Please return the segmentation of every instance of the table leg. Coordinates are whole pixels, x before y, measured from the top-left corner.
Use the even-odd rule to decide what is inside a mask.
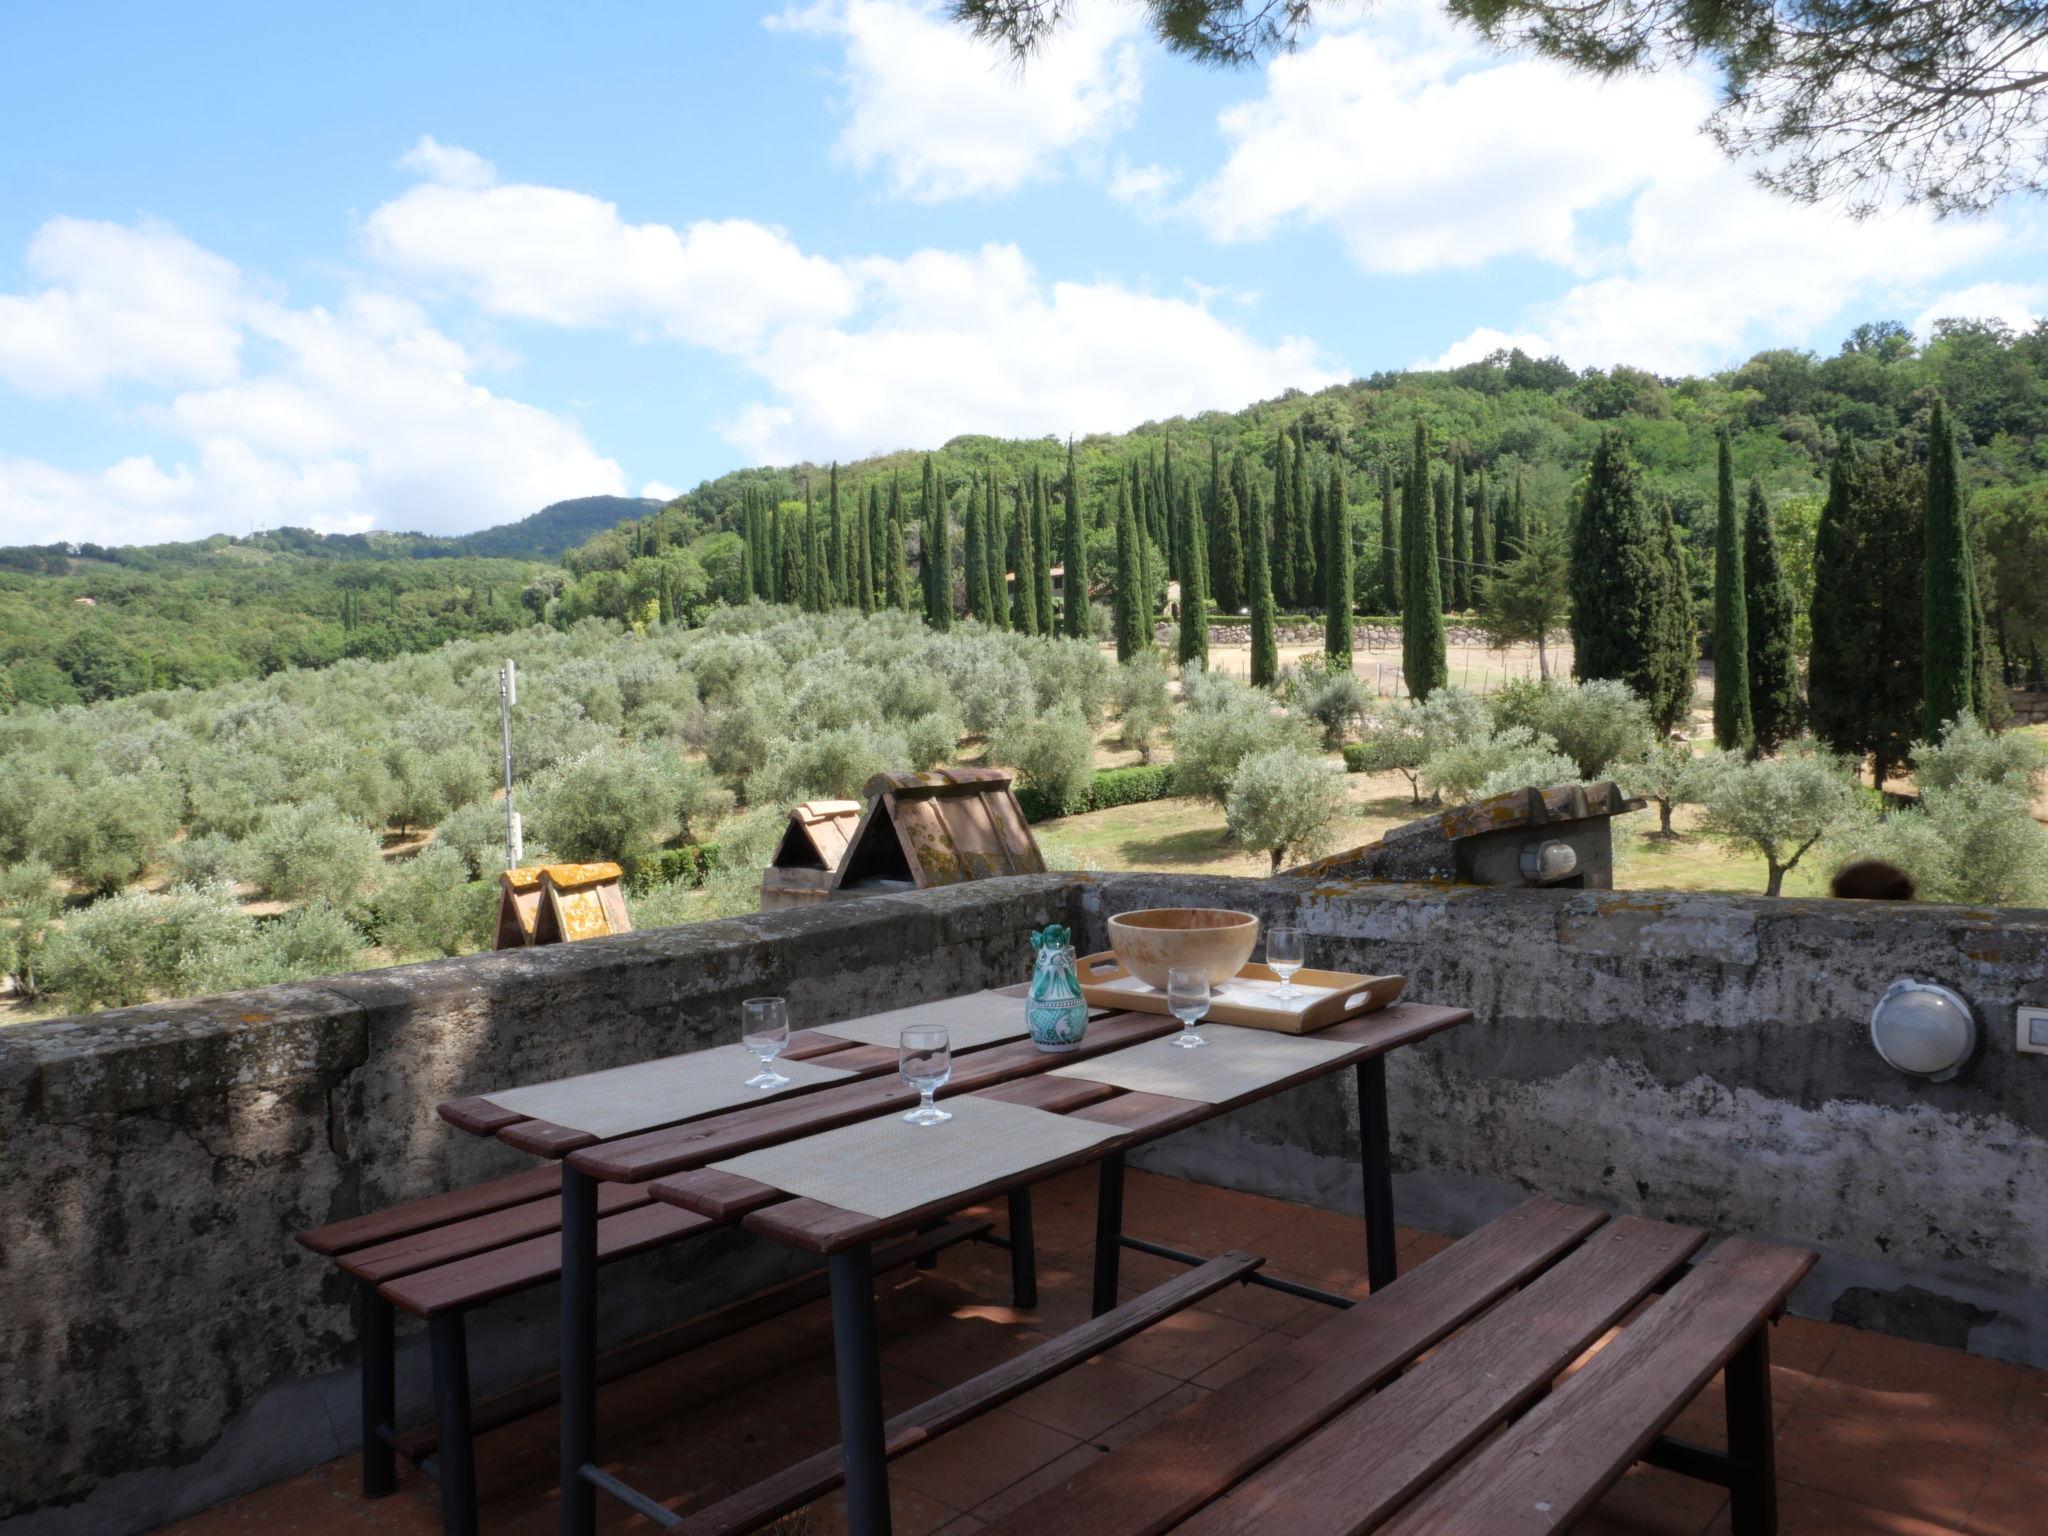
[[[562,1177],[560,1379],[560,1529],[563,1536],[593,1536],[596,1489],[582,1476],[582,1468],[596,1461],[596,1322],[597,1180],[565,1163]]]
[[[435,1459],[438,1470],[443,1536],[475,1536],[478,1516],[471,1414],[471,1397],[465,1318],[460,1311],[437,1314],[429,1320],[437,1439]]]
[[[831,1303],[847,1517],[852,1536],[889,1536],[891,1524],[871,1251],[865,1244],[831,1256]]]
[[[1118,1303],[1124,1185],[1124,1157],[1118,1152],[1107,1155],[1099,1164],[1098,1201],[1095,1242],[1092,1300],[1092,1315],[1099,1317],[1114,1308]]]
[[[1778,1527],[1774,1435],[1769,1358],[1769,1322],[1765,1322],[1727,1363],[1724,1375],[1726,1426],[1731,1472],[1731,1530],[1738,1536],[1775,1536]]]
[[[1366,1274],[1371,1289],[1376,1292],[1393,1282],[1397,1273],[1397,1232],[1394,1218],[1390,1160],[1390,1130],[1387,1104],[1384,1057],[1376,1056],[1357,1063],[1356,1074],[1366,1233]]]
[[[1014,1307],[1021,1310],[1037,1306],[1037,1289],[1031,1191],[1027,1188],[1010,1192],[1007,1198],[1009,1250]]]
[[[368,1499],[390,1495],[396,1487],[396,1455],[387,1435],[396,1431],[393,1305],[379,1294],[375,1282],[359,1281],[359,1333],[363,1495]]]

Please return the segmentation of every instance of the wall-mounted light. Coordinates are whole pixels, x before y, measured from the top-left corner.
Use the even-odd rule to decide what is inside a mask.
[[[1885,991],[1871,1014],[1871,1036],[1876,1049],[1888,1065],[1908,1074],[1939,1082],[1954,1079],[1976,1048],[1978,1029],[1970,1004],[1948,987],[1901,978]]]
[[[1520,870],[1525,880],[1546,884],[1569,877],[1576,871],[1578,863],[1577,854],[1572,845],[1557,839],[1526,842],[1520,853]]]

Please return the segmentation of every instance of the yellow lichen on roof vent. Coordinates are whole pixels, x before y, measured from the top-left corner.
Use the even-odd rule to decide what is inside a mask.
[[[522,867],[504,871],[500,877],[500,893],[493,945],[498,950],[528,946],[534,942],[535,924],[542,901],[542,879],[539,867]]]
[[[621,887],[622,870],[616,863],[558,864],[541,868],[542,899],[534,927],[533,944],[581,940],[629,933],[633,930]]]
[[[895,889],[923,889],[996,876],[1045,872],[1044,860],[1015,797],[1010,773],[1000,769],[947,768],[921,773],[880,773],[867,783],[869,803],[831,885],[833,896]]]

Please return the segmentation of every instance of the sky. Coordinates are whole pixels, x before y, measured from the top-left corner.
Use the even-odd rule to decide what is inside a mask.
[[[1163,55],[1121,0],[1082,0],[1068,33],[1023,71],[918,0],[560,5],[70,5],[10,0],[0,28],[0,543],[165,541],[278,526],[461,532],[515,519],[563,497],[602,493],[664,497],[736,467],[937,446],[954,435],[1107,432],[1389,369],[1457,364],[1510,344],[1583,366],[1714,370],[1776,345],[1831,352],[1857,322],[1993,316],[2020,326],[2048,309],[2048,221],[2038,200],[1947,223],[1910,208],[1860,223],[1761,192],[1702,135],[1713,82],[1678,71],[1599,84],[1537,60],[1493,53],[1420,0],[1341,9],[1292,52],[1245,71],[1212,71]]]

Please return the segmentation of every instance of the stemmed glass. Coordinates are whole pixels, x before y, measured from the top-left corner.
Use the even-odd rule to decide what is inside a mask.
[[[1279,975],[1281,983],[1273,995],[1276,999],[1291,1000],[1304,994],[1293,986],[1291,978],[1304,964],[1304,946],[1300,929],[1290,926],[1275,926],[1266,931],[1266,961],[1268,966]]]
[[[1207,1014],[1211,1001],[1211,988],[1207,970],[1202,968],[1171,968],[1168,973],[1167,993],[1170,1012],[1183,1023],[1183,1031],[1169,1042],[1183,1048],[1197,1048],[1206,1044],[1194,1027]]]
[[[786,1047],[790,1032],[786,1000],[780,997],[760,997],[743,1000],[742,1043],[760,1062],[762,1070],[746,1081],[745,1086],[765,1091],[786,1085],[793,1080],[775,1070],[773,1063]]]
[[[899,1072],[903,1080],[922,1094],[919,1106],[903,1115],[902,1119],[913,1125],[930,1126],[943,1123],[954,1117],[949,1112],[939,1109],[934,1102],[936,1092],[950,1080],[952,1065],[950,1034],[944,1026],[920,1025],[904,1029],[900,1036]]]

